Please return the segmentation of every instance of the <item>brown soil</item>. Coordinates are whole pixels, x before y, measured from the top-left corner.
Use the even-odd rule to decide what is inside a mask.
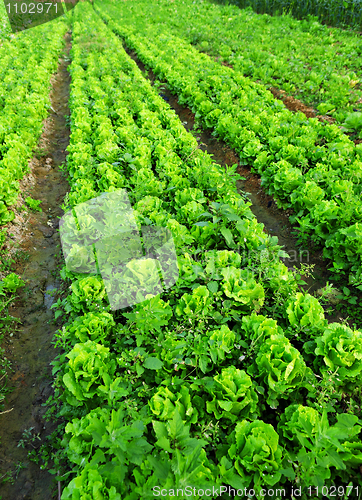
[[[27,452],[33,448],[38,449],[45,439],[54,429],[54,425],[44,421],[43,416],[46,409],[43,405],[52,393],[51,384],[52,380],[50,363],[54,358],[56,353],[51,343],[54,333],[59,327],[53,322],[53,312],[49,309],[55,299],[48,292],[59,287],[60,282],[57,273],[58,258],[60,239],[57,229],[62,212],[60,206],[69,187],[64,174],[59,168],[66,160],[66,148],[69,142],[69,131],[64,116],[69,114],[68,104],[70,77],[67,68],[69,61],[67,57],[71,44],[71,36],[68,32],[65,37],[65,55],[60,59],[58,70],[52,79],[51,103],[54,110],[45,121],[39,147],[46,151],[46,156],[35,158],[30,161],[31,173],[22,182],[22,194],[19,198],[19,207],[28,194],[33,198],[42,200],[41,207],[43,212],[37,212],[27,215],[18,212],[12,224],[8,226],[8,234],[16,243],[12,248],[8,245],[9,253],[14,252],[17,247],[26,253],[27,257],[17,262],[15,271],[26,281],[26,286],[18,291],[19,297],[10,309],[10,314],[21,321],[21,326],[12,338],[5,339],[4,345],[8,359],[12,362],[13,371],[10,375],[10,383],[14,389],[6,400],[6,413],[1,415],[0,442],[0,476],[11,476],[14,481],[0,485],[0,497],[4,500],[50,500],[55,486],[53,478],[47,471],[40,470],[39,466],[28,460]],[[24,431],[32,428],[32,435],[40,437],[24,448],[17,446]],[[16,467],[20,462],[25,468]]]
[[[272,87],[268,88],[275,98],[282,100],[286,107],[290,110],[295,112],[300,111],[305,114],[307,118],[312,118],[316,117],[316,111],[312,107],[308,107],[299,100],[287,95],[285,91]]]
[[[295,112],[299,111],[305,114],[306,118],[312,118],[317,117],[319,121],[330,123],[335,123],[335,119],[327,115],[321,115],[313,108],[304,104],[303,102],[297,99],[292,96],[287,95],[285,91],[274,87],[267,88],[273,95],[277,99],[282,100],[286,107],[291,111]],[[233,65],[224,61],[221,64],[228,67],[233,69]],[[216,56],[214,59],[218,60],[221,58]],[[207,52],[204,53],[208,54]]]

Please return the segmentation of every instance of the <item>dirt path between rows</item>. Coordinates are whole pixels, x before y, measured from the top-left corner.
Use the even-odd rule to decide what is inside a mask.
[[[27,257],[24,262],[18,264],[16,271],[26,282],[26,286],[19,290],[19,297],[10,311],[13,316],[19,318],[22,323],[19,331],[5,341],[6,355],[12,362],[13,371],[10,375],[10,383],[14,388],[13,392],[7,397],[6,406],[7,413],[0,415],[0,477],[11,479],[0,485],[0,499],[5,500],[49,500],[57,497],[56,488],[53,476],[28,459],[27,452],[33,448],[38,449],[46,436],[54,430],[54,424],[47,423],[42,419],[46,409],[43,405],[52,393],[52,379],[50,362],[54,359],[56,353],[51,343],[54,333],[59,327],[54,322],[50,307],[55,299],[48,292],[60,286],[57,268],[59,264],[60,242],[58,229],[59,218],[63,213],[60,207],[69,188],[65,175],[59,167],[66,161],[66,148],[69,143],[70,132],[65,115],[70,115],[68,106],[70,77],[67,68],[70,62],[68,58],[71,42],[71,36],[68,32],[65,36],[65,47],[63,55],[59,60],[58,72],[52,77],[51,103],[53,108],[44,123],[43,133],[38,146],[46,156],[31,159],[31,173],[23,183],[32,198],[41,199],[42,212],[31,213],[26,222],[19,212],[12,225],[8,227],[8,233],[18,240],[21,249],[26,252]],[[24,431],[30,429],[30,434],[34,439],[24,447],[17,447]]]

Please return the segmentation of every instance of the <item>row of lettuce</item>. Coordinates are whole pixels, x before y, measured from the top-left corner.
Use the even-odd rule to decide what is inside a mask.
[[[67,28],[66,22],[62,21],[10,37],[11,31],[8,24],[4,5],[0,3],[0,175],[0,279],[0,330],[0,345],[10,332],[14,319],[9,313],[9,308],[17,289],[24,285],[22,281],[15,272],[9,272],[13,261],[8,257],[7,240],[8,231],[6,224],[14,219],[14,212],[9,208],[17,204],[19,192],[19,182],[29,170],[28,162],[32,155],[42,130],[43,120],[47,115],[50,104],[49,94],[51,77],[57,67],[59,56],[63,47],[63,38]],[[11,365],[4,348],[0,346],[0,409],[2,409],[6,394],[9,390],[7,377]]]
[[[64,36],[68,28],[67,23],[62,19],[49,24],[16,34],[11,40],[4,40],[0,48],[0,58],[1,62],[0,71],[0,226],[14,219],[14,212],[9,208],[17,203],[19,191],[19,182],[29,170],[28,162],[39,139],[42,129],[44,119],[47,115],[50,104],[50,80],[58,65],[58,58],[64,45]]]
[[[174,488],[197,487],[193,498],[208,498],[201,490],[227,484],[236,488],[262,488],[277,485],[302,487],[305,495],[307,487],[344,483],[353,489],[358,485],[359,467],[362,460],[359,417],[344,410],[340,395],[359,386],[362,376],[362,334],[338,323],[327,324],[321,305],[313,296],[299,292],[295,277],[280,260],[281,249],[274,238],[267,236],[250,211],[250,204],[236,191],[236,176],[214,163],[209,155],[198,148],[196,139],[186,131],[172,109],[160,98],[124,50],[120,41],[102,22],[87,2],[74,8],[70,106],[72,111],[68,167],[71,190],[63,208],[68,210],[105,192],[127,189],[139,226],[161,226],[171,229],[177,251],[180,276],[174,288],[126,310],[111,312],[101,276],[74,273],[63,267],[62,278],[70,280],[70,294],[55,305],[67,313],[67,323],[56,333],[55,344],[63,350],[54,362],[55,400],[64,423],[64,434],[55,458],[56,468],[63,466],[61,478],[66,483],[61,500],[92,498],[124,500],[153,498],[162,487],[169,490],[164,499],[176,496]],[[332,377],[336,406],[328,398],[324,387]],[[266,316],[271,306],[279,322]],[[278,492],[268,498],[282,498]]]
[[[277,198],[281,206],[293,209],[294,214],[290,218],[299,230],[299,242],[311,241],[322,248],[324,257],[332,261],[332,270],[338,275],[349,274],[350,284],[361,285],[362,215],[360,202],[362,171],[362,145],[356,145],[335,125],[321,123],[316,118],[308,119],[301,113],[292,113],[263,86],[253,82],[232,69],[219,64],[206,55],[199,52],[188,43],[173,35],[165,28],[164,34],[158,34],[151,24],[147,29],[147,36],[137,27],[112,20],[103,7],[102,15],[112,29],[124,39],[129,47],[135,50],[141,61],[151,68],[160,79],[166,81],[171,90],[179,96],[179,102],[190,107],[201,124],[213,130],[213,134],[225,140],[236,150],[242,163],[251,165],[261,176],[262,183],[268,192]]]
[[[279,88],[303,101],[318,108],[320,114],[331,113],[340,123],[344,121],[347,113],[362,109],[361,98],[361,64],[362,44],[359,33],[346,31],[321,25],[314,21],[299,21],[288,16],[280,16],[258,15],[250,10],[241,10],[234,6],[222,6],[209,2],[189,0],[177,0],[171,3],[166,0],[154,1],[139,0],[117,10],[117,20],[126,25],[130,24],[140,26],[143,31],[152,26],[150,33],[151,37],[155,24],[160,34],[164,33],[166,27],[195,46],[200,50],[219,57],[233,66],[236,71],[268,86]]]

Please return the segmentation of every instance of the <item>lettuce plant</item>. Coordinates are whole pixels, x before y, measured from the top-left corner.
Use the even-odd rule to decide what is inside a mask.
[[[284,333],[281,327],[278,325],[276,320],[262,315],[257,315],[254,311],[251,315],[243,316],[241,325],[242,337],[249,342],[246,344],[250,344],[250,348],[258,351],[265,342],[273,335],[283,335]]]
[[[15,292],[20,288],[26,285],[23,281],[16,273],[12,272],[13,273],[10,273],[6,276],[0,281],[0,294],[2,290],[11,292]]]
[[[89,308],[95,309],[99,308],[103,300],[105,300],[106,294],[103,281],[95,276],[89,276],[72,283],[71,288],[72,292],[68,299],[71,307],[75,312],[88,312]]]
[[[253,275],[249,271],[238,269],[232,266],[222,269],[221,274],[223,277],[222,288],[226,296],[233,299],[234,303],[244,310],[249,311],[255,310],[258,311],[264,303],[264,290],[261,284],[257,283]]]
[[[112,315],[104,311],[102,312],[89,312],[82,316],[78,316],[71,325],[67,327],[67,329],[71,335],[74,335],[78,342],[84,343],[89,340],[105,345],[109,345],[110,341],[110,335],[116,324]]]
[[[326,329],[321,337],[316,339],[317,346],[315,350],[315,355],[323,357],[324,365],[320,367],[323,374],[329,371],[337,371],[340,384],[351,389],[358,387],[362,379],[362,333],[357,330],[355,331],[344,325],[337,323],[331,323]]]
[[[211,357],[214,364],[224,361],[226,355],[230,353],[234,349],[235,345],[236,337],[236,333],[230,330],[227,325],[222,325],[220,329],[212,331],[208,341],[210,348],[209,352]]]
[[[176,409],[183,421],[195,424],[198,418],[198,412],[196,408],[192,406],[190,392],[187,386],[182,386],[176,394],[172,392],[166,387],[161,386],[149,401],[149,406],[153,414],[159,419],[163,421],[168,421],[173,419]]]
[[[362,138],[362,113],[360,112],[355,112],[347,115],[346,119],[342,125],[344,130],[348,132],[354,132],[359,133],[358,137]]]
[[[112,462],[116,465],[120,474],[119,481],[123,481],[130,463],[140,465],[152,448],[143,436],[146,429],[144,422],[140,420],[130,422],[127,417],[122,404],[117,410],[111,410],[107,408],[96,408],[80,419],[74,419],[66,425],[63,443],[70,461],[81,466],[101,464]]]
[[[298,327],[311,336],[313,336],[323,331],[327,324],[327,321],[324,316],[324,312],[323,308],[317,299],[309,294],[298,293],[290,299],[287,305],[286,311],[290,325],[293,327]]]
[[[192,294],[184,294],[181,298],[175,309],[176,314],[179,316],[185,316],[191,320],[196,321],[199,319],[204,318],[210,315],[212,311],[213,298],[210,293],[208,289],[204,286],[200,286],[193,290]]]
[[[221,469],[223,478],[227,483],[232,485],[237,480],[233,477],[235,472],[240,476],[242,487],[247,487],[251,486],[257,490],[266,485],[271,487],[281,481],[282,475],[282,463],[283,455],[282,448],[279,444],[279,437],[272,425],[264,423],[263,421],[257,420],[250,422],[245,419],[238,423],[228,439],[230,446],[228,454],[233,463],[234,470],[230,469],[226,472],[228,465],[226,457],[221,460]],[[235,483],[235,487],[239,487],[239,483]]]
[[[81,406],[83,401],[91,400],[99,391],[97,390],[102,383],[105,375],[111,376],[115,373],[116,365],[115,359],[113,359],[108,348],[90,340],[81,344],[76,344],[70,352],[65,356],[70,360],[65,368],[63,379],[66,389],[65,396],[68,403],[74,406]]]
[[[72,480],[62,493],[62,500],[98,499],[107,500],[121,500],[122,498],[113,485],[108,489],[106,479],[103,474],[102,475],[95,464],[93,467],[89,466],[84,468],[78,476]]]
[[[299,351],[293,347],[288,339],[282,335],[273,335],[261,345],[254,362],[248,369],[248,373],[254,376],[267,387],[268,391],[267,403],[274,408],[278,405],[278,398],[287,398],[296,388],[300,389],[306,382],[306,377],[308,374],[308,370],[304,361]]]
[[[216,419],[225,418],[234,422],[242,418],[252,418],[258,414],[257,408],[258,402],[258,397],[253,386],[252,381],[245,371],[237,369],[234,365],[224,369],[220,373],[214,377],[214,383],[206,386],[207,390],[213,398],[212,401],[208,401],[206,405],[208,413],[214,413]]]

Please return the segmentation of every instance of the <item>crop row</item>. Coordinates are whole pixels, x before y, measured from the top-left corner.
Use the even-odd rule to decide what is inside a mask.
[[[64,44],[64,35],[67,30],[67,24],[62,20],[56,20],[52,24],[35,28],[25,33],[19,33],[13,39],[4,41],[0,48],[0,58],[1,62],[0,73],[0,226],[14,219],[14,213],[8,209],[17,202],[19,189],[19,181],[28,170],[28,162],[40,136],[44,119],[47,115],[50,104],[49,96],[51,76],[57,68],[59,55]]]
[[[311,21],[299,21],[287,16],[278,17],[260,16],[249,10],[241,10],[234,6],[222,6],[206,2],[196,2],[192,0],[178,1],[171,3],[166,0],[154,2],[141,0],[117,10],[117,20],[126,25],[135,25],[147,34],[147,28],[153,24],[157,26],[159,34],[165,33],[166,29],[190,42],[200,50],[219,57],[232,65],[236,71],[266,85],[279,88],[318,108],[321,114],[334,111],[333,115],[339,122],[343,122],[347,112],[361,108],[361,80],[362,44],[359,34],[326,27]],[[154,27],[149,31],[152,37]]]
[[[301,113],[292,113],[267,90],[231,69],[220,65],[179,38],[169,34],[159,35],[155,31],[150,37],[151,27],[147,31],[147,37],[129,25],[117,23],[102,11],[113,30],[124,38],[128,46],[134,49],[139,57],[162,80],[166,80],[171,90],[179,96],[179,102],[190,107],[203,126],[214,129],[213,133],[227,141],[237,152],[243,164],[251,164],[261,176],[262,182],[269,193],[276,196],[281,206],[295,210],[291,221],[298,224],[300,241],[306,241],[310,238],[313,242],[324,247],[323,255],[333,261],[333,269],[337,274],[349,271],[351,283],[361,284],[361,219],[360,202],[362,165],[361,158],[362,147],[353,143],[336,125],[322,124],[316,119],[308,119]]]
[[[64,208],[72,208],[103,193],[127,189],[138,225],[169,227],[177,250],[180,277],[172,289],[124,311],[111,313],[104,286],[98,275],[76,274],[63,267],[62,276],[71,280],[70,294],[55,305],[66,312],[70,321],[56,334],[56,344],[64,349],[54,362],[56,401],[62,403],[61,414],[66,422],[64,437],[58,448],[69,463],[64,478],[71,481],[62,493],[62,500],[100,497],[111,500],[152,499],[156,487],[172,488],[189,486],[205,488],[227,484],[239,488],[286,484],[298,476],[301,485],[331,484],[339,477],[348,484],[361,462],[358,417],[342,412],[327,418],[332,406],[319,396],[316,372],[324,382],[330,378],[329,370],[336,371],[334,390],[353,390],[362,377],[362,334],[339,324],[327,324],[317,299],[299,292],[296,279],[279,260],[280,249],[275,239],[267,236],[250,211],[250,204],[236,191],[234,170],[225,171],[200,149],[169,106],[159,97],[124,50],[119,39],[104,25],[86,2],[74,8],[71,74],[71,133],[68,162],[71,191]],[[265,315],[267,303],[274,305],[281,324]],[[116,206],[109,205],[106,219],[110,227],[115,223]],[[137,263],[129,263],[129,270],[143,274]],[[198,492],[192,498],[208,498]]]
[[[295,18],[302,19],[312,17],[317,18],[326,25],[346,27],[351,26],[356,29],[360,29],[362,24],[362,6],[360,0],[345,1],[335,0],[236,0],[231,0],[231,2],[241,8],[251,7],[258,13],[267,13],[271,15],[290,14]],[[223,4],[230,3],[223,0],[218,0]]]

